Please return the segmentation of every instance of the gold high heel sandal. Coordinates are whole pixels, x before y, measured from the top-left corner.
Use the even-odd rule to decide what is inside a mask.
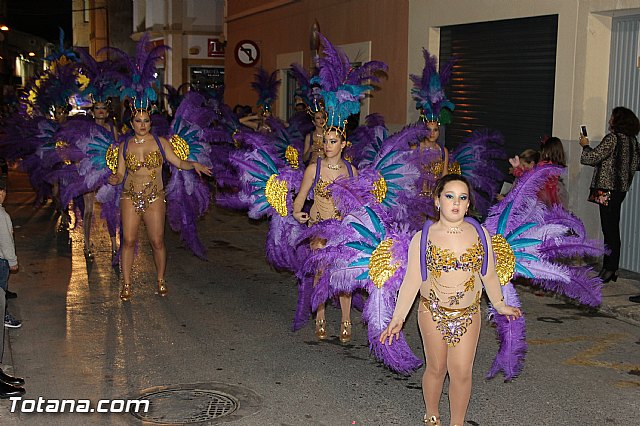
[[[343,321],[341,324],[341,330],[339,340],[340,338],[340,342],[345,343],[351,341],[352,337],[352,325],[350,321]]]
[[[123,301],[128,301],[131,297],[132,293],[131,290],[131,285],[129,284],[123,283],[122,288],[120,294],[120,299]]]
[[[427,415],[425,414],[423,419],[423,423],[427,425],[435,425],[439,426],[440,425],[439,418],[438,418],[435,416],[427,417]]]
[[[158,287],[156,293],[158,295],[162,297],[166,296],[168,292],[165,281],[164,279],[160,279],[159,281],[158,279]]]
[[[315,329],[315,335],[317,339],[322,340],[326,339],[327,337],[326,326],[326,322],[324,319],[320,319],[315,321],[316,326]]]

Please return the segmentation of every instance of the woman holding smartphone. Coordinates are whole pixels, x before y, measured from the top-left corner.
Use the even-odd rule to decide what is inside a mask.
[[[581,126],[581,133],[579,142],[582,147],[581,164],[594,166],[594,173],[590,187],[592,194],[596,191],[603,195],[598,203],[599,207],[601,226],[604,237],[604,242],[611,252],[603,257],[603,266],[599,275],[605,283],[612,281],[617,281],[621,246],[620,231],[619,223],[620,219],[621,205],[632,183],[633,178],[640,162],[640,147],[638,143],[637,136],[640,131],[640,122],[635,114],[627,108],[619,106],[613,109],[609,122],[609,132],[595,148],[590,147],[585,126]]]

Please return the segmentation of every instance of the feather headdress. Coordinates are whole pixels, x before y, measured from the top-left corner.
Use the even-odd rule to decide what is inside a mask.
[[[278,89],[281,83],[277,76],[277,70],[270,74],[263,68],[259,67],[254,77],[254,81],[251,83],[251,87],[257,92],[258,96],[257,104],[263,114],[271,110],[271,105],[277,98]]]
[[[117,87],[118,75],[113,62],[109,60],[99,62],[94,59],[89,53],[82,49],[78,49],[78,54],[81,60],[79,67],[79,73],[88,79],[86,86],[80,93],[83,97],[89,99],[93,102],[105,103],[109,101],[109,98],[118,97],[120,93]]]
[[[128,72],[120,75],[123,88],[120,94],[121,99],[130,98],[132,102],[132,109],[137,110],[148,110],[157,99],[157,94],[156,90],[157,82],[157,76],[156,63],[170,47],[163,45],[153,47],[149,39],[149,34],[145,33],[137,44],[135,57],[131,57],[121,50],[114,48],[108,48],[108,51],[113,52],[121,58],[124,66]]]
[[[370,85],[364,85],[366,81],[376,82],[380,80],[376,74],[381,71],[387,71],[387,65],[380,61],[369,61],[354,69],[345,53],[332,45],[321,33],[318,34],[323,46],[323,56],[317,59],[319,71],[319,75],[311,79],[311,83],[318,83],[321,88],[320,94],[324,100],[327,114],[327,121],[325,125],[325,131],[335,130],[345,136],[345,127],[348,117],[360,112],[360,102],[364,97],[366,92],[374,88]]]
[[[311,114],[320,111],[324,111],[324,104],[320,94],[320,88],[316,83],[315,85],[311,83],[311,78],[308,72],[299,64],[295,63],[290,65],[290,71],[298,83],[298,88],[296,91],[296,95],[304,102],[307,107],[307,111]]]
[[[447,99],[444,90],[444,86],[449,82],[454,63],[453,59],[441,67],[439,75],[436,68],[437,60],[436,55],[430,55],[429,50],[423,49],[425,64],[421,75],[410,75],[410,78],[414,85],[414,87],[411,92],[416,103],[416,108],[421,110],[421,117],[424,121],[431,122],[437,121],[441,124],[447,124],[451,122],[451,114],[456,106],[451,101]]]

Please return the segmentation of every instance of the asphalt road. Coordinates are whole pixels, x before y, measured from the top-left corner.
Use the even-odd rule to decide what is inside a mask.
[[[27,400],[42,397],[50,407],[54,399],[90,400],[93,408],[100,399],[125,400],[151,394],[155,422],[196,422],[198,411],[210,417],[209,425],[229,420],[238,425],[420,425],[423,413],[420,370],[408,378],[394,374],[370,357],[364,327],[354,325],[354,341],[342,346],[336,338],[340,316],[338,309],[328,309],[330,339],[320,343],[314,339],[312,324],[294,334],[290,329],[297,298],[295,278],[270,269],[264,259],[263,246],[267,229],[266,221],[253,221],[238,213],[214,208],[200,224],[202,238],[210,253],[206,263],[185,252],[174,233],[167,234],[169,261],[167,276],[169,294],[165,299],[154,295],[154,271],[149,244],[142,238],[135,264],[132,301],[124,304],[118,299],[119,275],[110,265],[108,236],[101,222],[94,223],[96,259],[88,264],[83,257],[80,223],[69,232],[56,232],[56,218],[50,206],[35,210],[31,206],[32,197],[23,178],[14,174],[5,206],[13,217],[21,272],[11,277],[10,288],[20,296],[9,302],[9,311],[24,321],[22,328],[9,330],[9,342],[4,359],[5,370],[26,377]],[[640,329],[637,324],[575,307],[553,297],[542,297],[528,291],[520,292],[526,316],[529,347],[525,369],[514,382],[483,379],[498,348],[493,328],[484,322],[475,364],[473,392],[466,425],[624,425],[640,423]],[[26,413],[38,404],[19,402],[11,413],[12,401],[0,401],[0,424],[55,425],[113,424],[118,425],[143,424],[129,413]],[[405,329],[414,352],[422,353],[414,309]],[[225,408],[224,396],[240,405],[232,415],[215,417],[215,410]],[[446,393],[441,406],[444,424],[448,424]]]

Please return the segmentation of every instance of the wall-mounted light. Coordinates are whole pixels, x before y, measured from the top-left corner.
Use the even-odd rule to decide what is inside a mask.
[[[28,51],[28,56],[30,57],[34,57],[36,54],[34,52],[30,51],[29,53]]]
[[[9,27],[5,25],[0,25],[0,31],[9,31]]]

